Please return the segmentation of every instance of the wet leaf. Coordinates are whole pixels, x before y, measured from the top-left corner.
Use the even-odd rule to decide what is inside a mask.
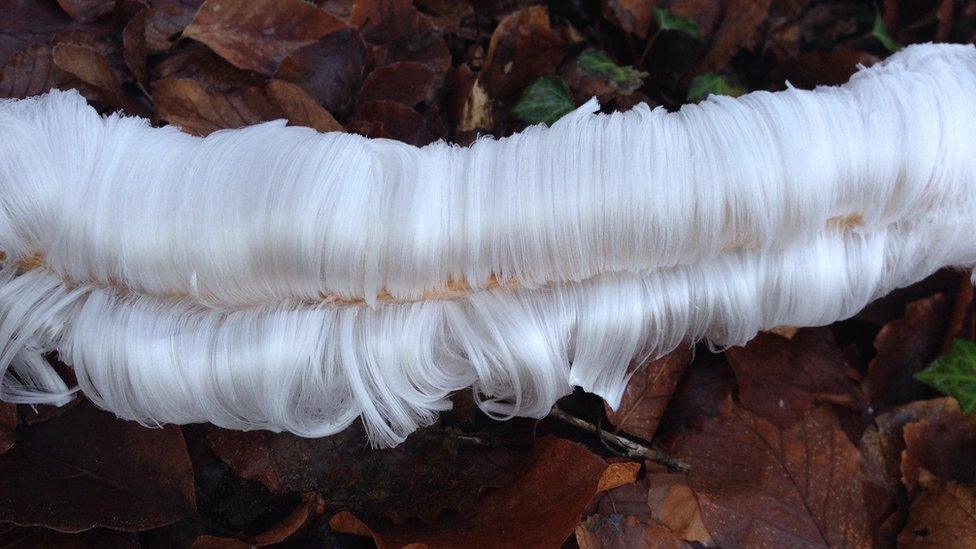
[[[636,70],[630,66],[621,67],[617,65],[605,55],[595,50],[585,50],[579,57],[577,61],[582,75],[586,76],[597,75],[602,76],[615,85],[624,94],[631,94],[642,85],[644,79],[648,76],[647,72]]]
[[[520,547],[558,547],[572,534],[586,505],[595,494],[606,465],[601,459],[578,444],[552,437],[546,437],[537,441],[531,466],[509,486],[484,494],[468,511],[444,517],[435,523],[421,526],[413,525],[401,527],[391,524],[366,521],[380,547],[402,547],[416,542],[431,547],[468,547],[516,544]]]
[[[345,27],[344,23],[315,6],[301,0],[207,0],[199,9],[191,24],[184,30],[183,35],[204,43],[229,62],[237,67],[269,75],[273,75],[280,63],[291,53]]]
[[[692,356],[692,349],[677,350],[659,359],[642,365],[633,375],[628,383],[620,404],[616,412],[607,408],[607,417],[615,427],[615,432],[622,431],[649,441],[653,438],[661,418]]]
[[[887,29],[883,18],[879,12],[875,17],[870,34],[882,44],[888,51],[893,53],[899,51],[903,47],[892,38]]]
[[[955,483],[934,482],[932,486],[912,502],[907,523],[898,538],[898,546],[906,548],[921,547],[943,547],[948,548],[976,546],[976,487],[959,485]]]
[[[512,110],[512,114],[527,124],[551,124],[575,108],[568,86],[557,76],[544,76],[535,81],[526,91]]]
[[[783,429],[737,406],[729,416],[705,419],[701,431],[689,431],[680,435],[675,445],[677,454],[691,464],[690,485],[698,496],[705,526],[720,546],[818,547],[843,545],[865,547],[870,544],[867,513],[864,505],[860,454],[841,429],[835,416],[826,409],[815,407],[789,429]]]
[[[57,419],[19,429],[15,446],[0,456],[0,493],[7,495],[0,499],[0,519],[22,525],[39,525],[65,532],[77,532],[99,526],[128,531],[137,531],[164,525],[195,513],[192,470],[180,429],[173,426],[157,429],[148,429],[131,422],[122,421],[85,403],[77,406]]]
[[[930,397],[935,393],[915,379],[914,375],[924,369],[938,355],[948,322],[948,308],[943,293],[909,303],[906,307],[904,316],[885,325],[875,337],[874,343],[877,353],[870,363],[864,382],[864,389],[871,404],[878,409],[907,403],[917,399]]]
[[[968,340],[955,339],[952,343],[948,354],[938,358],[922,371],[915,374],[915,379],[931,386],[946,394],[956,397],[965,413],[976,414],[976,343]]]
[[[676,31],[687,35],[697,40],[701,38],[701,33],[697,22],[692,19],[673,15],[666,9],[655,6],[652,9],[654,23],[659,31]]]
[[[116,0],[57,0],[59,6],[75,20],[88,23],[111,11],[115,8]]]
[[[725,76],[714,73],[706,73],[696,76],[691,83],[687,95],[688,102],[698,102],[706,98],[710,95],[722,95],[736,97],[746,94],[746,90],[740,86],[731,84]]]
[[[790,339],[769,333],[761,333],[745,346],[728,349],[725,354],[735,374],[739,388],[738,397],[745,408],[782,427],[788,426],[797,418],[803,416],[814,403],[829,403],[857,411],[863,409],[864,403],[860,393],[860,374],[849,365],[829,329],[801,329]]]
[[[534,6],[513,13],[504,18],[497,26],[491,38],[485,64],[479,75],[480,81],[491,98],[503,104],[509,104],[525,93],[528,86],[540,77],[553,74],[564,56],[569,44],[550,26],[547,8]]]

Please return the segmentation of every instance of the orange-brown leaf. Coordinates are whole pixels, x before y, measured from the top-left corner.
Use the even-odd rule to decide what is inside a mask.
[[[607,417],[615,427],[615,431],[621,431],[647,440],[651,440],[674,391],[692,356],[692,348],[681,348],[663,357],[640,366],[631,378],[625,391],[618,409],[614,411],[607,407]]]

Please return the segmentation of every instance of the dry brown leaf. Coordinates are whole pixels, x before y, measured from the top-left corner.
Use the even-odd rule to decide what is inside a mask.
[[[684,546],[680,540],[669,530],[665,527],[639,517],[628,515],[592,515],[576,527],[576,541],[581,549],[607,549],[614,548],[625,549],[634,548],[665,549],[678,549]]]
[[[800,329],[791,340],[768,333],[761,333],[744,347],[734,347],[727,350],[725,355],[736,376],[739,400],[747,409],[784,428],[804,414],[815,402],[827,402],[855,410],[864,408],[859,387],[860,375],[848,362],[828,328]]]
[[[479,499],[474,508],[466,512],[446,516],[431,525],[401,527],[386,523],[368,523],[379,548],[403,547],[413,543],[423,544],[431,549],[442,547],[454,547],[517,546],[521,548],[541,548],[558,547],[572,534],[586,505],[594,495],[606,465],[601,459],[578,444],[552,437],[543,437],[535,446],[533,463],[512,485],[487,493]]]
[[[877,353],[870,363],[864,382],[864,390],[871,405],[878,410],[934,395],[933,391],[914,379],[914,374],[925,368],[938,354],[946,331],[948,319],[948,309],[944,294],[938,294],[907,304],[903,317],[884,326],[875,338],[874,343]]]
[[[149,429],[132,422],[122,421],[85,403],[75,407],[55,420],[25,427],[18,433],[15,445],[0,456],[0,497],[0,520],[23,525],[39,525],[65,532],[77,532],[100,526],[127,531],[136,531],[158,527],[195,514],[193,472],[183,437],[178,426]]]
[[[266,90],[270,99],[282,112],[284,117],[288,120],[290,125],[305,126],[313,128],[321,132],[344,132],[342,125],[338,123],[332,115],[299,87],[294,84],[280,80],[272,80],[267,86]]]
[[[923,470],[942,480],[954,482],[963,485],[975,485],[976,479],[976,416],[960,413],[943,415],[939,418],[919,421],[905,425],[903,432],[905,447],[901,457],[900,469],[903,482],[911,493],[919,487]]]
[[[604,17],[618,26],[625,32],[636,36],[642,39],[647,39],[652,29],[653,13],[652,8],[655,3],[645,0],[603,0],[601,4]]]
[[[722,17],[709,46],[708,52],[698,63],[697,72],[723,69],[741,49],[750,48],[754,45],[758,30],[765,19],[771,0],[723,0]]]
[[[51,50],[47,45],[33,44],[14,54],[0,72],[0,97],[9,98],[23,98],[42,93],[54,88],[60,88],[72,80],[71,76],[54,64]]]
[[[52,51],[54,63],[63,70],[84,82],[104,92],[120,102],[122,98],[121,83],[111,68],[106,58],[94,48],[89,46],[76,44],[59,44],[54,47]]]
[[[147,14],[145,26],[145,39],[148,50],[156,52],[164,52],[169,50],[173,45],[175,39],[179,37],[184,30],[192,21],[203,0],[154,0]]]
[[[203,136],[220,129],[235,128],[277,118],[277,110],[266,97],[262,89],[254,87],[214,94],[210,93],[194,80],[182,78],[168,78],[155,81],[153,85],[153,97],[158,117],[181,128],[188,133]]]
[[[419,104],[432,102],[435,82],[435,72],[423,64],[410,61],[401,61],[375,70],[369,74],[365,80],[357,98],[359,102],[378,100],[398,102],[412,108]]]
[[[907,523],[898,538],[898,547],[907,549],[918,547],[951,549],[976,546],[976,487],[959,485],[951,482],[945,483],[934,480],[925,491],[912,502]]]
[[[9,449],[14,443],[16,439],[14,431],[18,424],[18,418],[17,405],[5,402],[0,404],[0,454]]]
[[[140,84],[148,87],[148,74],[147,61],[148,53],[146,39],[146,24],[149,13],[149,9],[144,9],[135,14],[126,25],[122,33],[123,51],[123,57],[126,65]]]
[[[640,464],[635,462],[617,462],[609,464],[600,478],[596,492],[602,492],[635,482],[640,468]]]
[[[478,78],[490,96],[503,104],[509,104],[515,101],[527,86],[541,76],[554,73],[565,54],[568,44],[550,25],[548,9],[541,6],[532,6],[508,15],[498,25],[492,35],[484,66]]]
[[[280,63],[291,53],[345,27],[344,23],[315,6],[302,0],[205,0],[190,25],[184,30],[183,35],[206,44],[222,57],[235,66],[268,75],[273,75]]]
[[[394,139],[418,146],[423,146],[446,136],[446,131],[436,118],[432,120],[428,117],[423,116],[414,110],[400,103],[389,101],[370,101],[357,105],[356,116],[348,124],[349,131],[358,133],[374,138],[385,138]],[[429,111],[436,115],[437,111]]]
[[[720,546],[820,547],[825,546],[869,547],[871,542],[867,512],[864,504],[860,454],[840,428],[837,418],[826,408],[814,408],[787,430],[782,429],[740,407],[735,407],[730,416],[704,419],[701,431],[686,431],[676,441],[676,454],[690,464],[689,482],[698,497],[705,527]]]
[[[115,8],[116,0],[57,0],[58,5],[75,20],[82,22],[88,23],[111,11]]]
[[[692,358],[692,348],[680,348],[665,356],[640,366],[630,379],[619,406],[616,411],[606,407],[607,417],[615,427],[614,432],[622,431],[649,441],[653,438],[655,432],[681,377]]]
[[[366,46],[358,30],[350,28],[338,31],[289,55],[280,65],[275,78],[290,81],[300,86],[331,113],[342,117],[349,113],[355,91],[359,88],[362,79],[366,58]]]
[[[650,517],[673,532],[677,538],[689,542],[697,542],[709,547],[716,545],[702,522],[700,505],[696,496],[688,484],[688,475],[684,473],[671,473],[662,466],[649,463],[647,479],[648,483],[647,502],[650,509]]]

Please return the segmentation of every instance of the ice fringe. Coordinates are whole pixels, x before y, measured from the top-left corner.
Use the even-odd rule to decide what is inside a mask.
[[[618,404],[634,360],[658,356],[703,337],[715,345],[743,344],[765,327],[822,325],[852,315],[871,300],[945,266],[973,267],[976,249],[976,47],[956,45],[911,46],[838,87],[753,93],[738,99],[716,97],[673,113],[640,107],[626,113],[597,116],[593,100],[549,128],[534,127],[507,139],[482,139],[466,149],[441,143],[422,148],[345,134],[323,134],[274,122],[199,138],[123,116],[101,117],[74,91],[0,103],[0,306],[0,397],[10,402],[65,402],[72,393],[43,357],[52,350],[74,368],[80,387],[97,405],[144,424],[210,422],[229,428],[286,430],[305,436],[329,436],[361,416],[374,445],[391,446],[450,406],[449,394],[471,386],[485,410],[496,417],[541,416],[576,384]]]

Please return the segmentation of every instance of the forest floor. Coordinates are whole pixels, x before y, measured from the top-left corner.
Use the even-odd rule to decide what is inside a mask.
[[[875,302],[853,318],[823,328],[782,328],[760,335],[747,345],[715,353],[703,345],[638,366],[617,412],[581,391],[563,399],[547,419],[496,422],[482,415],[468,393],[455,396],[455,408],[393,450],[369,449],[360,425],[333,437],[314,440],[266,432],[236,432],[205,425],[149,429],[116,419],[79,397],[66,408],[0,406],[0,546],[239,547],[262,545],[359,547],[422,544],[432,547],[669,547],[976,546],[976,417],[969,415],[976,400],[973,291],[968,274],[945,271]],[[279,118],[325,131],[348,131],[421,145],[440,139],[468,145],[479,134],[507,135],[533,123],[550,122],[596,95],[605,111],[625,110],[641,102],[673,109],[707,96],[845,82],[858,66],[877,62],[906,44],[931,41],[972,42],[976,36],[976,3],[957,0],[647,0],[491,1],[477,0],[157,0],[0,0],[0,97],[26,97],[54,88],[77,88],[99,109],[149,117],[199,135]],[[960,375],[970,382],[949,386]]]

